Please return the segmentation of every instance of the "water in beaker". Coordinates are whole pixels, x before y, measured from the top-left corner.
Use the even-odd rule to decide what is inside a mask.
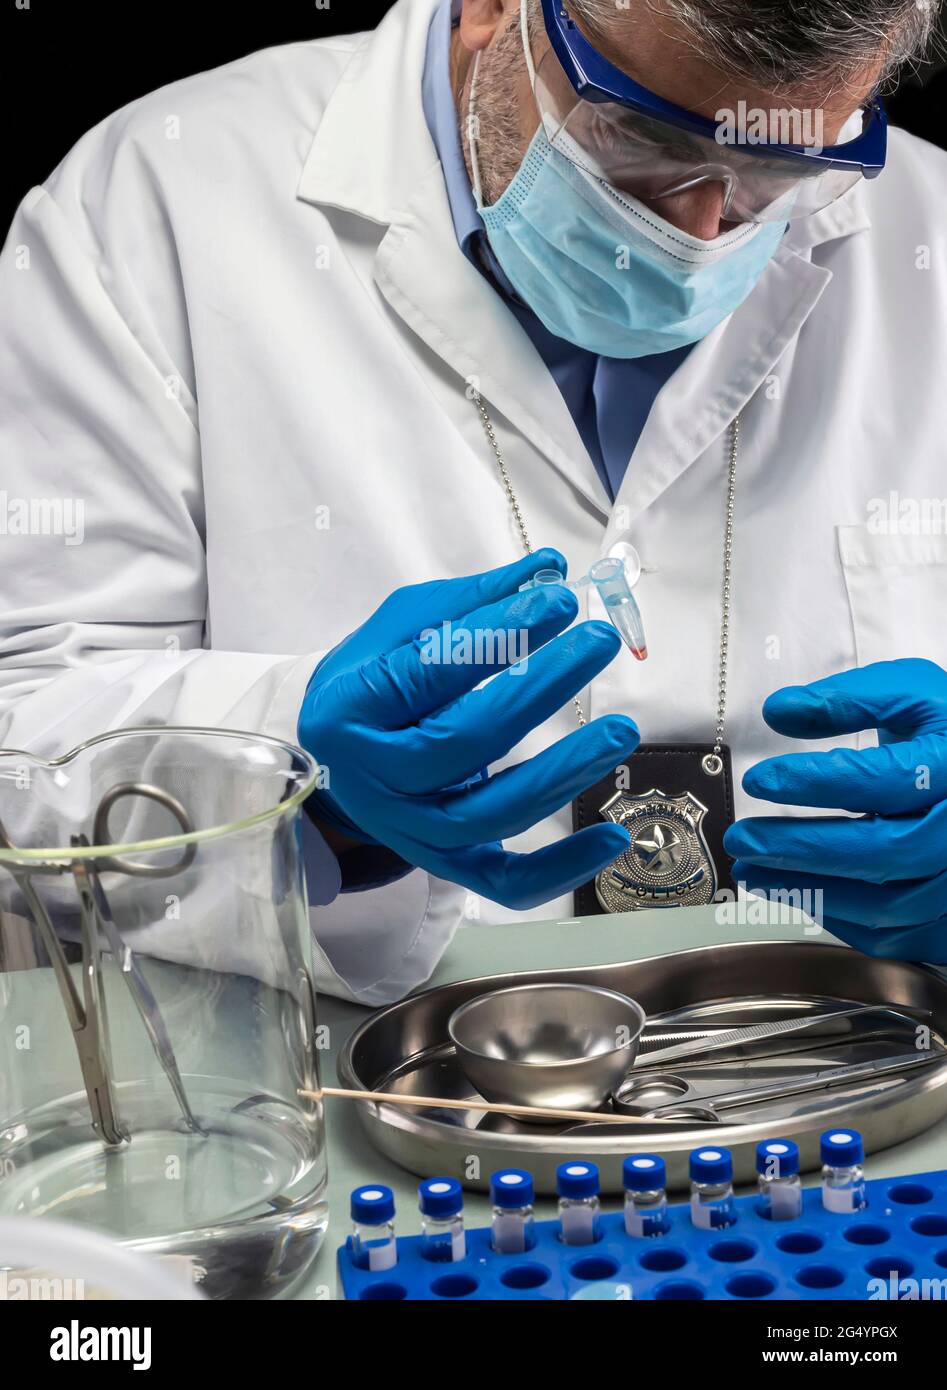
[[[298,1095],[318,1088],[314,1001],[310,975],[310,938],[297,815],[316,773],[307,754],[274,740],[222,731],[146,729],[107,735],[50,764],[19,754],[0,754],[0,818],[9,847],[0,856],[0,1214],[43,1215],[95,1228],[147,1253],[185,1258],[197,1285],[211,1297],[263,1298],[281,1292],[305,1271],[319,1247],[327,1221],[324,1127],[321,1103]],[[89,942],[89,918],[75,890],[84,869],[100,895],[91,908],[111,918],[122,948],[97,925],[97,989],[90,997],[82,959]],[[90,1060],[89,1037],[63,1005],[63,969],[73,982],[77,1009],[93,1014],[99,1030]],[[107,843],[91,841],[102,797],[117,786],[136,789],[111,802]],[[189,814],[189,833],[140,788],[158,788]],[[114,1115],[118,1142],[103,1140],[102,1113]],[[104,1077],[109,1105],[96,1104],[95,1077]]]

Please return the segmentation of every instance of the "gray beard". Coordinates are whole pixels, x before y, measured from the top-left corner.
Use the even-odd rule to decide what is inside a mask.
[[[514,15],[492,46],[482,53],[478,72],[474,116],[478,138],[477,145],[484,205],[490,207],[500,198],[519,169],[523,156],[518,105],[514,93],[514,78],[525,65],[518,15]],[[466,165],[472,180],[468,113],[466,107],[460,116],[461,137]]]

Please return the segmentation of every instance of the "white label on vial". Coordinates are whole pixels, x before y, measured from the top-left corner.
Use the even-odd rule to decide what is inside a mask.
[[[581,1245],[593,1243],[594,1238],[594,1221],[595,1213],[592,1207],[582,1204],[563,1208],[561,1212],[561,1227],[563,1243],[571,1245]]]
[[[525,1249],[525,1224],[522,1217],[503,1213],[493,1217],[493,1239],[496,1250],[501,1253],[523,1253]]]
[[[627,1207],[625,1214],[625,1224],[626,1232],[629,1236],[640,1237],[644,1237],[644,1226],[645,1218],[643,1214],[631,1207]]]
[[[769,1187],[770,1213],[773,1220],[784,1220],[793,1219],[802,1213],[802,1191],[797,1187],[781,1183],[774,1183]]]
[[[465,1232],[462,1226],[460,1229],[453,1232],[451,1238],[452,1261],[456,1261],[463,1260],[466,1255],[466,1247]]]
[[[826,1210],[841,1214],[849,1214],[860,1209],[860,1190],[857,1186],[841,1187],[831,1187],[824,1184],[822,1189],[823,1205]]]
[[[701,1229],[713,1229],[713,1206],[702,1204],[698,1196],[692,1195],[690,1204],[692,1225]]]
[[[369,1267],[370,1271],[382,1271],[395,1267],[397,1254],[395,1241],[391,1239],[379,1244],[368,1245]]]

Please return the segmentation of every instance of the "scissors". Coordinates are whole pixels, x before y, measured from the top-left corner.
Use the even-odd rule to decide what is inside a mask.
[[[101,971],[101,935],[107,941],[190,1130],[204,1133],[192,1112],[158,1003],[130,948],[124,945],[98,874],[102,869],[137,877],[160,878],[184,871],[195,859],[196,845],[188,844],[175,864],[156,866],[116,856],[71,860],[37,870],[15,865],[10,869],[32,914],[50,960],[73,1035],[95,1131],[106,1145],[118,1146],[131,1138],[118,1113],[115,1099],[107,1014]],[[55,928],[32,879],[39,873],[72,873],[81,906],[82,994],[81,999]],[[74,834],[69,841],[74,849],[109,843],[108,817],[114,803],[123,797],[143,797],[164,806],[175,818],[185,835],[194,828],[182,804],[167,792],[146,782],[117,783],[101,800],[94,816],[92,843],[85,835]],[[0,847],[17,852],[0,821]]]

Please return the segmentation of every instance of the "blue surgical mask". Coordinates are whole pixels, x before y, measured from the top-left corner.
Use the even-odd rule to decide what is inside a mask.
[[[664,352],[699,341],[749,297],[786,231],[783,223],[743,224],[709,242],[676,228],[639,201],[595,177],[550,144],[541,126],[511,184],[492,207],[482,207],[477,186],[474,190],[493,253],[517,293],[553,334],[599,355],[628,359]],[[474,156],[475,185],[480,184]]]

